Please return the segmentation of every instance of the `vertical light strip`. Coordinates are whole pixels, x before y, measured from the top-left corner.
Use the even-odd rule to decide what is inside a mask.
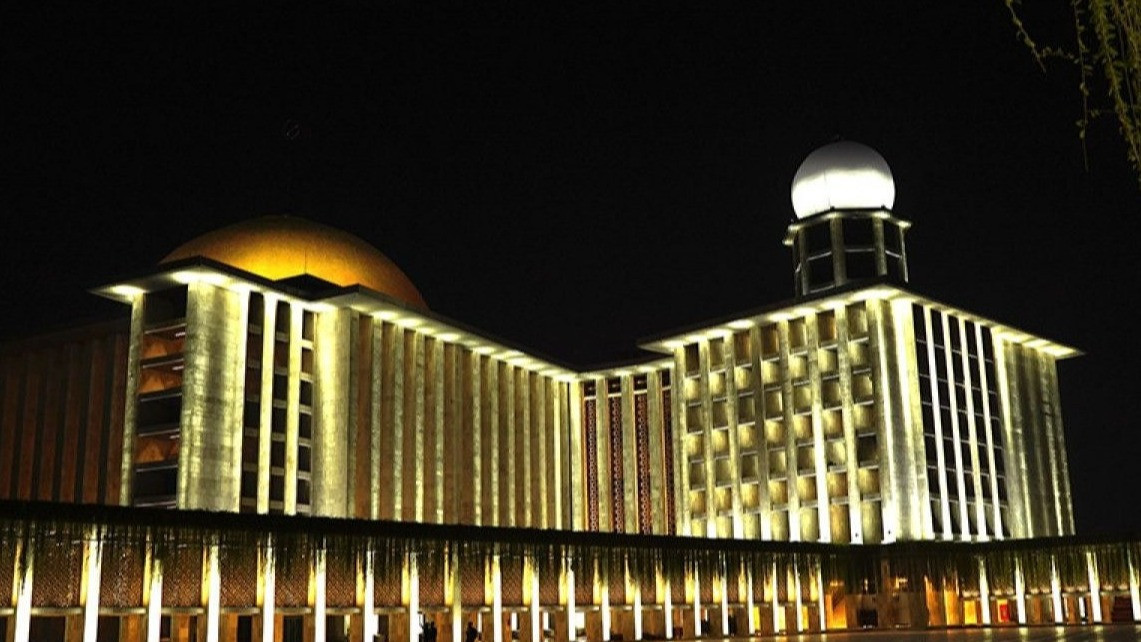
[[[978,562],[978,570],[979,578],[978,582],[980,597],[981,617],[983,625],[991,625],[990,595],[985,558],[979,557]]]
[[[405,575],[408,594],[408,620],[407,629],[409,642],[418,640],[421,632],[419,606],[419,586],[418,567],[416,554],[408,552],[405,559]]]
[[[651,534],[667,535],[665,501],[666,494],[664,490],[667,478],[665,467],[665,449],[671,446],[664,443],[665,430],[662,404],[663,394],[662,378],[664,370],[659,370],[647,374],[647,412],[650,478],[649,496],[652,508]]]
[[[1027,622],[1026,607],[1025,584],[1024,575],[1021,562],[1021,558],[1016,556],[1014,568],[1014,586],[1017,610],[1016,615],[1018,624],[1024,626]]]
[[[701,604],[701,596],[699,570],[698,562],[695,559],[691,564],[691,568],[692,572],[690,578],[692,588],[693,610],[693,614],[695,633],[695,637],[699,638],[709,633],[702,631]]]
[[[743,561],[742,564],[742,572],[744,576],[746,601],[746,631],[747,635],[752,636],[756,635],[758,622],[756,616],[756,609],[753,580],[753,570],[751,565]]]
[[[950,326],[951,318],[944,312],[940,312],[942,324],[947,383],[948,399],[951,417],[958,502],[959,506],[960,536],[965,541],[972,539],[966,499],[964,463],[962,459],[962,451],[956,391],[956,382],[953,365],[954,359],[950,335]]]
[[[741,466],[742,460],[739,435],[739,400],[736,382],[737,363],[736,350],[736,334],[728,334],[722,339],[724,372],[724,388],[726,409],[728,449],[729,453],[728,459],[731,509],[731,532],[724,535],[737,539],[744,539],[744,526],[742,510],[742,481]]]
[[[82,596],[84,619],[83,642],[95,642],[97,637],[99,610],[101,573],[101,563],[103,543],[101,531],[97,526],[93,526],[88,529],[85,540],[84,553],[84,583]]]
[[[981,483],[981,462],[978,456],[978,430],[974,405],[973,380],[969,357],[969,343],[966,328],[966,320],[957,319],[960,342],[960,361],[963,372],[968,436],[972,474],[969,482],[974,490],[974,504],[977,541],[987,541],[988,535],[985,513],[984,493]]]
[[[418,522],[425,522],[425,487],[426,477],[431,471],[424,471],[424,437],[427,410],[425,406],[425,387],[431,383],[426,380],[426,350],[430,347],[423,334],[413,331],[411,335],[411,367],[408,395],[412,408],[408,419],[412,431],[410,442],[412,452],[406,454],[412,464],[409,476],[414,485],[411,495],[412,519]]]
[[[696,535],[704,537],[717,537],[716,524],[717,509],[716,496],[716,473],[713,437],[711,375],[712,345],[709,340],[698,341],[700,413],[702,449],[703,456],[702,463],[704,474],[704,486],[702,490],[705,498],[703,515],[705,526],[704,532]]]
[[[797,483],[799,475],[796,440],[795,419],[796,414],[790,341],[790,321],[785,320],[778,322],[779,365],[783,411],[782,418],[784,426],[786,464],[785,469],[787,525],[786,541],[800,541],[801,537],[799,493],[797,487]]]
[[[879,453],[881,508],[883,537],[881,543],[893,543],[899,535],[901,498],[897,496],[903,483],[901,477],[910,475],[910,471],[900,470],[895,457],[895,443],[897,431],[903,428],[895,425],[895,416],[891,367],[891,361],[888,354],[889,340],[887,333],[890,314],[885,314],[885,303],[881,300],[868,300],[869,334],[873,333],[877,354],[873,362],[873,375],[878,381],[878,385],[873,386],[875,396],[881,407],[882,430],[879,434]]]
[[[1089,588],[1091,608],[1092,621],[1096,623],[1103,623],[1102,608],[1100,596],[1100,586],[1099,573],[1096,556],[1092,550],[1087,550],[1085,554],[1086,560]]]
[[[673,638],[673,619],[672,586],[669,578],[663,571],[662,559],[655,559],[655,571],[657,595],[661,596],[663,615],[664,638],[668,640]]]
[[[900,445],[893,448],[893,454],[904,472],[898,473],[899,491],[895,494],[898,518],[896,537],[906,539],[930,539],[933,535],[930,513],[930,496],[925,458],[919,459],[923,444],[922,409],[918,387],[917,360],[915,353],[915,332],[911,302],[903,299],[893,299],[887,303],[890,314],[892,335],[894,339],[894,355],[899,407],[899,418],[902,423],[897,428]]]
[[[576,621],[577,617],[576,610],[576,597],[575,576],[573,568],[573,559],[567,555],[563,561],[565,580],[564,584],[566,593],[567,633],[566,640],[571,641],[576,640]]]
[[[528,598],[530,618],[531,640],[538,642],[542,640],[541,633],[541,606],[539,566],[536,562],[534,555],[525,558],[529,569],[529,594]]]
[[[1013,411],[1015,402],[1012,398],[1012,388],[1011,373],[1007,367],[1007,346],[996,334],[992,333],[993,348],[1003,434],[1003,440],[1006,458],[1005,469],[1008,488],[1008,505],[1010,509],[1010,529],[1012,538],[1034,538],[1033,522],[1029,517],[1029,497],[1026,482],[1027,472],[1020,425],[1016,423]]]
[[[146,605],[146,642],[160,642],[161,628],[163,569],[162,560],[155,557],[153,543],[148,543],[147,554],[148,572],[145,588],[147,600]]]
[[[369,641],[374,640],[378,632],[378,619],[375,606],[375,551],[370,548],[362,558],[364,591],[362,609],[362,626],[364,640]]]
[[[493,633],[491,642],[503,642],[503,615],[501,561],[498,552],[492,556],[491,565],[493,595],[492,596],[492,629]]]
[[[749,341],[752,354],[751,363],[753,374],[754,422],[754,435],[756,464],[759,501],[757,509],[759,513],[760,531],[758,535],[761,540],[772,541],[772,505],[769,489],[769,445],[765,429],[768,412],[766,407],[765,382],[760,328],[757,324],[749,330]],[[674,395],[678,394],[679,387],[674,383]]]
[[[674,455],[675,477],[674,495],[677,513],[676,533],[685,536],[693,535],[691,526],[692,522],[692,506],[690,501],[691,483],[689,475],[690,465],[686,445],[689,439],[689,430],[687,413],[686,380],[685,347],[677,347],[674,353],[674,371],[671,377],[672,426]]]
[[[827,629],[827,607],[825,586],[823,582],[822,562],[822,558],[817,558],[813,565],[815,570],[815,582],[817,591],[819,631],[824,633]]]
[[[1141,588],[1139,588],[1139,576],[1137,560],[1133,553],[1133,550],[1127,548],[1128,583],[1132,609],[1132,613],[1134,621],[1141,621]]]
[[[792,563],[792,585],[795,595],[796,633],[803,633],[807,627],[804,616],[801,581],[800,564],[795,556]]]
[[[263,299],[261,370],[261,387],[259,395],[259,404],[257,492],[257,514],[268,514],[271,473],[272,430],[273,405],[274,353],[276,338],[276,314],[278,298],[267,292]]]
[[[727,579],[727,571],[724,558],[718,560],[718,575],[716,584],[720,589],[719,593],[720,621],[720,635],[724,636],[728,636],[729,622]]]
[[[643,640],[643,614],[642,591],[640,577],[633,577],[630,571],[629,558],[625,559],[625,571],[627,579],[627,594],[633,593],[633,618],[634,640]]]
[[[14,575],[15,585],[14,590],[15,600],[13,633],[12,642],[29,642],[32,593],[34,578],[34,556],[33,534],[30,526],[23,539],[18,542],[15,558],[15,571]]]
[[[323,544],[315,552],[315,556],[313,572],[314,594],[313,610],[314,626],[314,642],[325,642],[326,637],[327,609],[326,580],[327,576],[326,559],[326,549]]]
[[[261,579],[260,585],[262,596],[262,640],[269,641],[274,639],[275,617],[276,585],[275,550],[272,535],[267,535],[262,550],[260,575]]]
[[[1051,593],[1054,621],[1057,624],[1063,624],[1063,607],[1060,578],[1058,573],[1056,556],[1051,555]]]
[[[386,485],[387,480],[382,480],[381,464],[390,454],[383,451],[381,435],[385,432],[383,404],[385,391],[383,387],[384,375],[384,363],[389,357],[385,350],[383,323],[374,320],[371,332],[372,345],[370,371],[371,378],[369,408],[369,487],[368,491],[369,519],[375,520],[380,518],[381,503],[380,498],[381,489]],[[273,638],[262,638],[266,640]]]
[[[288,380],[286,410],[284,505],[285,513],[289,515],[297,514],[298,459],[300,402],[300,377],[301,369],[303,310],[301,306],[295,303],[289,303],[290,321],[288,351]]]
[[[778,590],[778,584],[777,563],[774,559],[771,570],[771,604],[773,627],[773,633],[779,633],[781,630],[780,604]]]
[[[845,473],[848,492],[849,540],[845,543],[858,544],[863,543],[862,520],[862,504],[859,487],[859,467],[855,421],[855,409],[852,384],[853,350],[859,351],[858,343],[852,341],[846,305],[840,305],[835,309],[837,329],[837,367],[839,374],[841,401],[841,416],[845,455]]]
[[[214,541],[207,548],[206,580],[205,584],[206,596],[206,642],[219,642],[219,636],[221,589],[221,583],[219,563],[219,545]]]
[[[449,601],[452,638],[452,642],[462,642],[464,635],[462,604],[462,577],[460,563],[459,546],[453,542],[449,547],[447,560],[448,564],[447,570],[451,601]]]
[[[949,501],[950,492],[947,486],[947,474],[946,455],[944,447],[944,440],[940,391],[938,379],[939,374],[936,361],[934,335],[932,329],[932,312],[929,306],[923,306],[926,342],[928,357],[928,375],[935,435],[936,439],[936,453],[943,539],[950,540],[954,539]]]
[[[817,542],[831,542],[830,500],[827,484],[828,469],[825,454],[825,445],[823,431],[822,381],[819,360],[820,348],[818,318],[815,313],[810,313],[805,318],[807,341],[808,345],[807,362],[808,372],[812,396],[810,417],[813,442],[813,458],[817,503]]]
[[[975,351],[979,365],[979,387],[981,391],[983,418],[985,425],[986,450],[988,459],[987,463],[989,472],[990,488],[984,489],[990,493],[992,507],[993,533],[996,539],[1004,539],[998,482],[995,445],[993,431],[993,416],[990,404],[990,390],[991,382],[988,380],[983,337],[981,324],[975,323]]]
[[[596,594],[598,594],[601,626],[602,630],[601,635],[603,641],[609,641],[611,638],[610,634],[611,628],[611,616],[609,590],[610,575],[609,570],[609,564],[602,565],[596,557],[595,562]]]
[[[586,531],[586,515],[584,510],[586,503],[585,475],[589,473],[584,462],[584,453],[583,433],[586,423],[582,414],[584,402],[581,383],[574,381],[561,384],[569,415],[569,422],[566,427],[566,438],[568,445],[568,472],[569,480],[567,497],[568,505],[567,512],[569,519],[567,524],[572,531]],[[569,625],[573,630],[573,622]]]

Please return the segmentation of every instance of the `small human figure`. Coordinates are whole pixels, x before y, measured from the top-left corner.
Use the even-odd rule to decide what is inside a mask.
[[[479,632],[475,627],[471,621],[469,621],[466,628],[465,633],[465,642],[475,642],[481,639],[481,636]]]
[[[434,621],[429,620],[426,625],[424,631],[424,636],[425,642],[436,642],[438,632]]]

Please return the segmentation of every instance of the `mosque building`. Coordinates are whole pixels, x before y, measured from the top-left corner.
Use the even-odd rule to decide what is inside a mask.
[[[907,219],[893,211],[895,188],[889,166],[876,151],[854,142],[836,142],[810,153],[792,180],[793,219],[784,241],[794,256],[794,298],[643,339],[644,358],[589,372],[542,357],[433,312],[405,274],[376,249],[351,234],[300,218],[265,215],[187,241],[147,272],[94,289],[124,304],[130,317],[3,344],[0,352],[0,571],[0,622],[7,639],[129,640],[413,640],[432,622],[444,638],[459,642],[469,621],[491,642],[641,639],[899,626],[1141,620],[1136,542],[1088,542],[1075,536],[1056,363],[1079,354],[1076,349],[923,295],[908,284]]]

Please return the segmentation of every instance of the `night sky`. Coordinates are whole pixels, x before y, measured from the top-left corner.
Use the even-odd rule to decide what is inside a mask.
[[[481,10],[425,10],[420,2],[388,2],[373,12],[270,9],[239,14],[188,7],[116,14],[100,9],[1,9],[0,68],[0,269],[4,291],[0,338],[125,312],[86,292],[91,287],[146,271],[181,242],[222,225],[266,213],[296,214],[350,231],[375,245],[402,267],[435,311],[581,367],[631,357],[639,337],[792,297],[791,258],[781,241],[792,214],[788,188],[797,166],[812,149],[841,137],[874,146],[891,164],[897,185],[896,213],[915,222],[908,240],[913,287],[935,298],[1076,347],[1087,354],[1059,366],[1078,532],[1141,531],[1140,341],[1136,314],[1141,193],[1112,119],[1095,120],[1084,151],[1074,122],[1083,116],[1076,71],[1058,62],[1043,73],[1017,38],[1003,2],[795,2],[649,3],[605,9],[537,9],[529,3],[479,3]],[[1049,44],[1073,44],[1069,2],[1053,0],[1029,17],[1031,29]]]

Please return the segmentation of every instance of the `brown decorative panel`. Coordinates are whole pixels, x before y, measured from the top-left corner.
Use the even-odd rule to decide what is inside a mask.
[[[725,583],[725,590],[728,603],[739,603],[744,601],[740,595],[740,590],[739,573],[736,567],[731,567],[724,579]]]
[[[577,604],[594,604],[593,590],[594,586],[594,576],[593,572],[588,565],[582,564],[576,564],[575,571],[575,598]]]
[[[312,554],[306,548],[298,547],[292,550],[285,551],[279,550],[275,559],[275,604],[280,607],[303,607],[308,605],[309,582]]]
[[[466,606],[485,605],[485,575],[484,561],[481,556],[470,555],[460,559],[461,587],[461,603]]]
[[[503,556],[500,560],[501,589],[502,603],[506,606],[523,605],[523,561],[521,557],[511,556]]]
[[[702,568],[699,575],[700,589],[700,599],[703,604],[707,604],[711,603],[713,598],[712,585],[712,575],[706,568]]]
[[[611,506],[612,528],[614,532],[625,533],[625,497],[624,493],[625,481],[623,471],[623,461],[625,457],[622,430],[622,402],[621,397],[612,397],[608,399],[609,413],[609,421],[611,484]]]
[[[9,599],[12,594],[12,582],[15,569],[15,558],[17,546],[17,540],[11,533],[5,532],[0,538],[0,603],[8,604],[4,600]]]
[[[678,578],[671,581],[670,589],[672,601],[676,604],[682,604],[686,602],[685,580]]]
[[[163,605],[173,607],[197,607],[202,605],[201,587],[203,564],[203,549],[193,544],[185,547],[171,548],[164,559]]]
[[[219,566],[221,577],[221,606],[249,606],[257,603],[257,595],[259,552],[256,546],[239,547],[235,546],[225,546],[219,548]]]
[[[539,588],[540,598],[540,604],[552,606],[558,605],[559,601],[559,589],[560,575],[555,572],[552,572],[540,575],[540,584]]]
[[[637,394],[634,398],[636,455],[637,481],[638,527],[639,533],[648,534],[653,533],[653,518],[650,483],[649,431],[647,412],[647,394]]]
[[[352,607],[356,605],[356,578],[357,560],[353,554],[346,552],[326,554],[326,602],[328,607]]]
[[[374,571],[374,598],[376,606],[397,606],[401,604],[402,573],[401,563],[398,557],[387,558],[377,555],[375,563],[376,567]]]
[[[102,559],[100,587],[100,605],[108,607],[134,607],[140,605],[144,591],[143,582],[145,571],[145,548],[134,541],[110,541],[104,544]]]
[[[583,412],[584,422],[586,461],[585,477],[587,493],[587,505],[588,519],[587,530],[595,532],[599,531],[599,497],[598,460],[596,405],[596,399],[587,399],[584,403],[584,408]]]
[[[418,558],[419,590],[419,598],[421,606],[443,606],[445,602],[445,556],[442,552],[422,555]]]
[[[623,562],[619,559],[614,559],[609,561],[609,574],[607,580],[607,584],[609,597],[611,605],[621,605],[626,603],[625,578]]]
[[[79,540],[70,541],[49,539],[36,549],[32,598],[32,607],[66,607],[79,605],[80,585],[83,575],[83,542]]]

